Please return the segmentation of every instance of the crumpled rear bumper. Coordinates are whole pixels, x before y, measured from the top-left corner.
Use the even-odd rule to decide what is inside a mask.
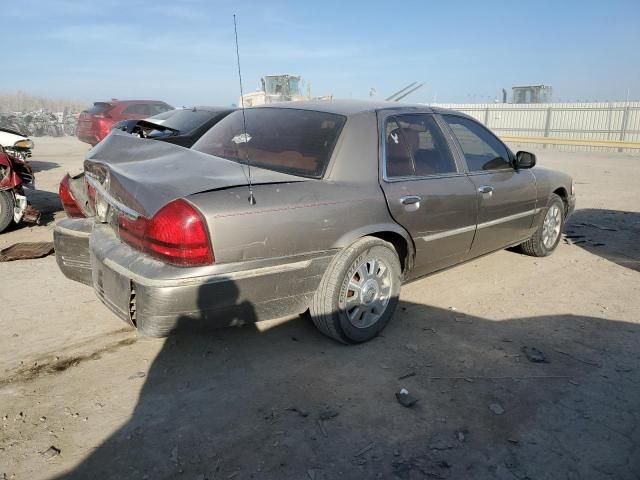
[[[198,323],[218,327],[245,324],[297,314],[305,311],[335,251],[319,252],[303,256],[284,259],[266,259],[201,267],[175,267],[156,260],[121,242],[110,228],[87,219],[65,219],[56,226],[54,236],[58,266],[68,278],[92,286],[103,304],[124,321],[136,327],[144,334],[152,336],[164,336],[183,327],[191,328]]]
[[[67,278],[74,280],[89,286],[93,285],[91,269],[89,246],[90,235],[92,231],[94,223],[94,219],[75,219],[70,218],[60,221],[56,226],[53,233],[56,258],[59,268]]]

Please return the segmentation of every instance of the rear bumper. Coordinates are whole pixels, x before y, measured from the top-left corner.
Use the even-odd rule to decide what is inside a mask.
[[[97,224],[86,238],[86,250],[89,256],[90,283],[103,303],[122,320],[137,327],[142,333],[153,336],[163,336],[182,327],[192,328],[194,323],[217,327],[245,324],[302,313],[307,309],[323,274],[334,255],[333,251],[285,259],[273,259],[191,268],[174,267],[153,259],[122,243],[108,227]],[[66,277],[86,283],[86,272],[67,257],[57,260]],[[74,240],[66,237],[75,235],[75,229],[66,226],[77,219],[65,219],[56,228],[56,245],[70,245]],[[82,267],[87,265],[81,260]]]
[[[89,286],[93,285],[91,272],[91,268],[89,248],[89,239],[94,223],[94,219],[64,219],[57,224],[53,232],[56,260],[60,269],[66,277]]]

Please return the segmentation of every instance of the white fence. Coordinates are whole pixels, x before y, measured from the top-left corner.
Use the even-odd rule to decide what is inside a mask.
[[[510,143],[514,143],[513,137],[546,137],[555,144],[548,147],[563,150],[619,151],[640,154],[640,148],[630,148],[591,146],[589,142],[608,141],[635,143],[640,144],[640,102],[613,102],[609,103],[560,103],[538,104],[432,104],[436,106],[461,111],[475,118]],[[584,145],[557,145],[564,139],[584,141]],[[531,145],[524,141],[514,141],[521,145]],[[535,141],[538,145],[543,142]]]

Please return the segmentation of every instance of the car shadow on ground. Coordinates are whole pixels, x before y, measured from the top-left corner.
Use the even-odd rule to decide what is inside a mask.
[[[60,164],[55,162],[36,160],[28,159],[27,162],[33,169],[35,173],[49,170],[59,168]]]
[[[269,479],[466,478],[633,479],[640,475],[640,370],[639,361],[640,327],[636,324],[568,314],[494,321],[400,300],[396,314],[384,333],[367,344],[345,346],[323,337],[303,315],[261,331],[255,326],[210,330],[200,318],[182,318],[177,326],[181,333],[170,336],[150,368],[138,402],[128,421],[71,471],[59,478],[144,479],[174,478],[197,479],[265,478]],[[405,408],[397,402],[394,394],[403,387],[420,400],[413,408]],[[254,320],[252,305],[237,299],[237,289],[230,298],[244,305],[241,321]],[[523,347],[536,348],[544,355],[544,363],[529,362]]]
[[[636,212],[621,211],[602,209],[579,209],[568,219],[565,229],[565,242],[574,244],[594,254],[613,262],[636,271],[640,271],[640,213]]]

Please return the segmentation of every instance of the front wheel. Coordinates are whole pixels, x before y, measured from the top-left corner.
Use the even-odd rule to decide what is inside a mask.
[[[565,208],[563,200],[557,194],[551,194],[550,198],[548,202],[544,218],[542,223],[530,239],[520,245],[521,248],[524,253],[531,256],[542,257],[550,255],[558,245],[560,240],[565,218]]]
[[[4,191],[0,191],[0,232],[2,232],[13,222],[14,210],[15,203],[14,198],[11,192],[6,190]]]
[[[343,250],[334,258],[326,271],[314,296],[310,309],[311,318],[319,330],[326,335],[344,343],[360,343],[372,339],[382,331],[391,318],[397,306],[401,282],[401,270],[399,258],[393,246],[389,243],[373,237],[364,237]]]

